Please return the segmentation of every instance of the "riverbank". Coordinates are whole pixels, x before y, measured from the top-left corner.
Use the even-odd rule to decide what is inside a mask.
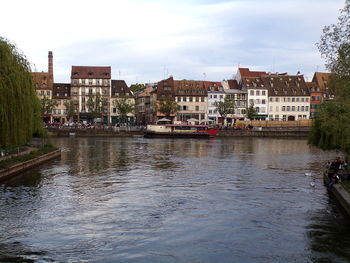
[[[309,134],[309,129],[277,129],[249,130],[238,130],[228,129],[226,130],[220,130],[217,135],[217,137],[282,137],[303,138],[307,138]],[[88,129],[49,129],[50,134],[55,137],[67,137],[71,136],[82,137],[126,137],[143,136],[144,132],[140,130],[125,129],[121,130]]]
[[[341,182],[337,184],[333,185],[329,190],[333,195],[344,210],[346,214],[350,217],[350,194],[347,189],[345,189]]]
[[[40,149],[24,155],[19,156],[15,156],[12,158],[8,158],[0,162],[0,182],[7,180],[9,178],[29,169],[46,162],[53,159],[61,156],[61,151],[53,147],[46,148]]]

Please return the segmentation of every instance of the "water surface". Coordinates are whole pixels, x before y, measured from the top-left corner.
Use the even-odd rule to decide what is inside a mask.
[[[46,164],[28,172],[24,175],[0,186],[0,262],[348,262],[350,258],[350,225],[335,203],[328,195],[322,184],[322,167],[326,160],[334,157],[336,153],[326,153],[307,145],[307,140],[258,138],[169,139],[120,138],[56,138],[51,142],[62,148],[62,158]],[[315,182],[315,187],[310,186],[310,182]]]

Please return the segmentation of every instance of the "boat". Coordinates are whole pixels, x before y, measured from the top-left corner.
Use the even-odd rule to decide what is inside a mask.
[[[213,137],[217,135],[219,129],[205,125],[201,125],[179,124],[158,124],[156,125],[148,125],[144,133],[144,137],[150,138],[157,137],[164,137],[173,138],[177,137],[184,138],[204,138]]]

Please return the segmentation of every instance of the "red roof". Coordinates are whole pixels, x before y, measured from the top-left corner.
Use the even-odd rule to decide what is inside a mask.
[[[97,79],[95,78],[104,79],[110,79],[111,77],[111,68],[110,66],[106,67],[102,66],[72,66],[71,77],[73,79],[82,79],[80,78],[87,79]]]
[[[263,71],[250,71],[249,68],[240,68],[238,69],[242,78],[245,77],[261,77],[262,75],[266,75],[267,73]]]

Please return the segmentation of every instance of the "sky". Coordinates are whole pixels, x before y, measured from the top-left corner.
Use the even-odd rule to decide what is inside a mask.
[[[295,74],[299,71],[310,81],[315,71],[325,71],[324,61],[321,57],[316,45],[320,38],[323,27],[337,22],[339,11],[344,6],[345,0],[187,0],[49,0],[13,0],[1,2],[0,35],[16,45],[25,55],[32,65],[32,71],[47,71],[48,51],[53,51],[55,82],[70,82],[71,66],[112,66],[112,79],[124,79],[128,84],[152,82],[157,82],[171,75],[176,79],[185,79],[218,81],[233,78],[237,71],[238,66],[262,71]]]

